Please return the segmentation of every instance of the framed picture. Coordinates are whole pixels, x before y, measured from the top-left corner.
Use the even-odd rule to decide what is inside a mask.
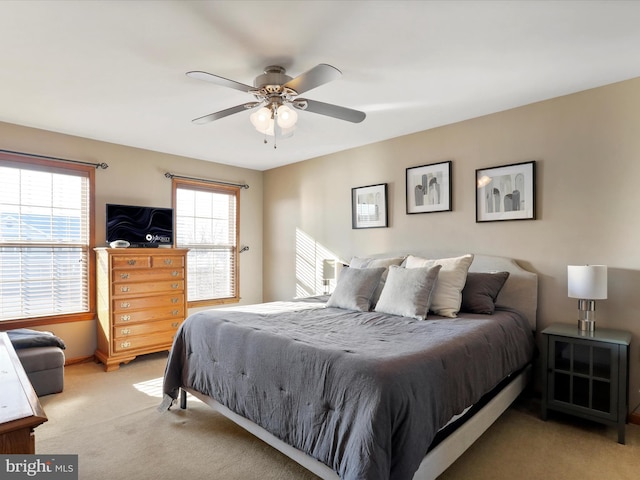
[[[535,219],[535,161],[476,170],[476,222]]]
[[[406,210],[407,214],[440,212],[452,210],[452,177],[451,173],[452,165],[452,161],[444,162],[415,167],[406,168]]]
[[[370,228],[387,227],[388,216],[387,213],[387,183],[375,185],[352,188],[352,228],[356,229],[365,228]]]

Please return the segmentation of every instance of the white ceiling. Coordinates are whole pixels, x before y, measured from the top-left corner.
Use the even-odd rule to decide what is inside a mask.
[[[640,76],[640,2],[634,1],[108,1],[6,1],[0,1],[0,121],[168,153],[263,170],[586,89]],[[329,63],[344,72],[341,78],[305,93],[303,97],[365,111],[368,116],[360,125],[301,111],[295,136],[279,141],[277,149],[251,126],[247,111],[204,125],[191,124],[191,119],[253,100],[250,94],[186,77],[187,70],[202,70],[250,85],[266,65],[281,64],[293,78],[320,63]]]

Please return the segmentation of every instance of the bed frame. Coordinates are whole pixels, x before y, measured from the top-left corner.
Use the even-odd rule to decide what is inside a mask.
[[[444,439],[426,455],[414,476],[413,480],[434,480],[458,459],[501,415],[529,384],[532,367],[530,365],[516,375],[480,409]],[[534,332],[536,328],[537,300],[537,275],[524,269],[510,258],[482,255],[476,255],[469,271],[478,272],[489,272],[508,271],[510,275],[497,300],[496,304],[519,309],[526,316]],[[285,443],[261,427],[232,411],[212,398],[188,388],[182,388],[180,398],[180,408],[185,409],[189,393],[249,432],[262,440],[316,475],[326,480],[338,480],[339,476],[330,468],[314,458]],[[443,258],[450,255],[429,256],[429,258]]]

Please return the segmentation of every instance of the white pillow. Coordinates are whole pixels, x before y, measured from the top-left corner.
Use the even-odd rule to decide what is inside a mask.
[[[387,279],[375,309],[376,312],[385,313],[423,320],[426,318],[429,308],[432,294],[441,266],[437,265],[430,267],[408,269],[393,265],[389,267]]]
[[[471,253],[462,256],[449,258],[437,259],[427,259],[410,255],[407,258],[405,264],[406,268],[413,268],[430,267],[436,265],[441,265],[441,269],[439,273],[436,285],[432,295],[430,310],[436,314],[447,317],[455,318],[460,309],[462,298],[462,291],[466,282],[467,273],[474,257]]]

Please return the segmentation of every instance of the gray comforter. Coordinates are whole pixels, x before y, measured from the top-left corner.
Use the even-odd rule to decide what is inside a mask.
[[[426,322],[371,312],[356,312],[298,302],[298,312],[265,308],[258,314],[233,309],[204,311],[191,315],[177,333],[165,372],[164,393],[175,400],[182,385],[212,397],[235,412],[258,424],[285,442],[322,461],[346,480],[411,479],[438,430],[454,415],[476,402],[508,375],[531,362],[534,346],[533,336],[525,319],[516,312],[501,310],[490,316],[462,314],[457,320],[430,316]]]

